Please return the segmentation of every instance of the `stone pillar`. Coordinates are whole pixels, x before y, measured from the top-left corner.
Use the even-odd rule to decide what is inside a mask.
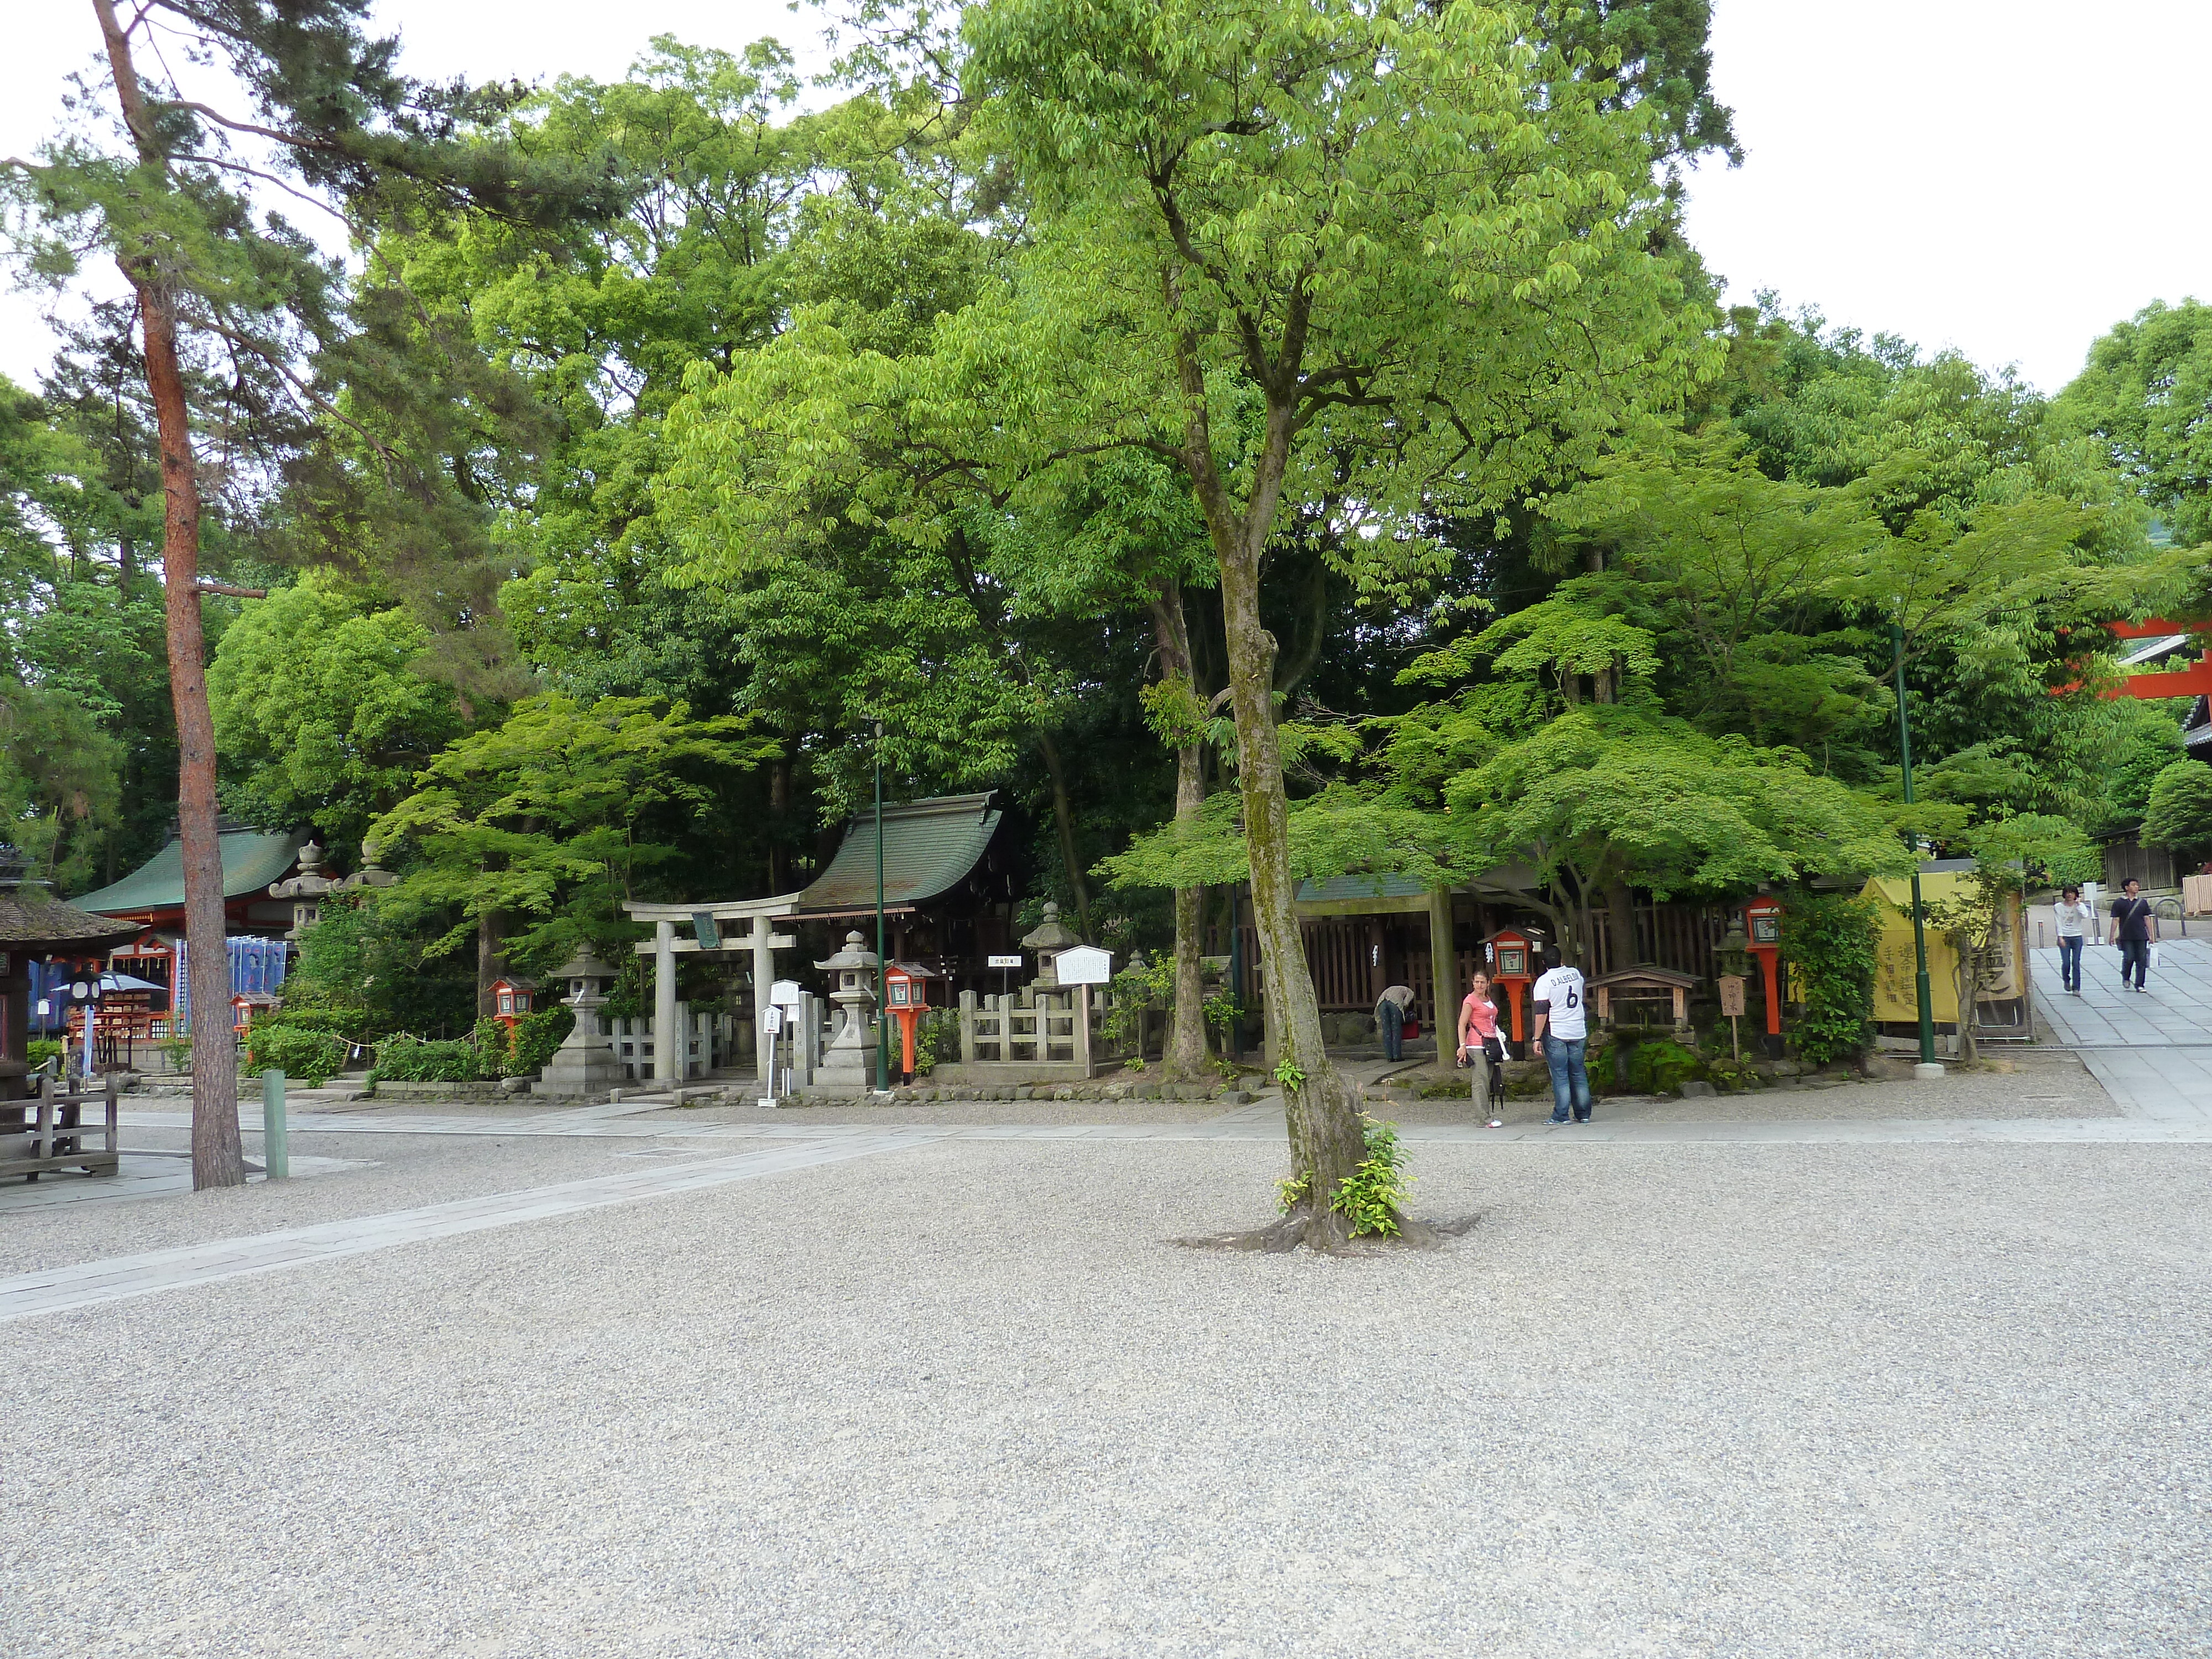
[[[769,1057],[775,1045],[760,1028],[766,1012],[770,1006],[770,992],[775,981],[775,962],[772,945],[773,924],[769,917],[757,915],[752,917],[750,940],[751,953],[754,1015],[758,1047],[763,1055],[760,1073],[764,1083],[772,1082],[773,1061]]]
[[[662,919],[655,923],[655,971],[653,1079],[657,1081],[681,1082],[684,1079],[688,1034],[682,1028],[677,995],[676,964],[674,950],[675,922]]]
[[[1432,997],[1437,1060],[1441,1065],[1452,1062],[1460,1000],[1453,944],[1452,902],[1449,889],[1441,888],[1430,891],[1428,906],[1431,953]]]

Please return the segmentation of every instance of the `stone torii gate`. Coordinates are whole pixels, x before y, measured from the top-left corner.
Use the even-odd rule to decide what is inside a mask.
[[[757,1054],[763,1080],[769,1077],[770,1047],[760,1039],[759,1021],[775,975],[774,951],[796,947],[796,936],[772,931],[775,921],[793,915],[801,895],[797,891],[768,898],[714,902],[661,903],[626,902],[623,908],[634,920],[653,924],[655,937],[635,944],[636,954],[653,956],[655,965],[653,1080],[682,1083],[687,1050],[686,1034],[678,1031],[676,955],[700,951],[699,923],[708,918],[723,934],[721,950],[750,947],[752,955]],[[692,937],[678,938],[678,927],[689,926]],[[732,924],[745,923],[746,932],[734,932]]]

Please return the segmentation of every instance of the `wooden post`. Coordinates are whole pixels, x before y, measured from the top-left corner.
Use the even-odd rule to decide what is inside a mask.
[[[264,1117],[264,1164],[267,1180],[289,1179],[289,1146],[285,1092],[285,1073],[280,1069],[266,1069],[262,1075]]]
[[[1455,1036],[1458,1008],[1457,982],[1452,945],[1452,910],[1450,890],[1438,887],[1428,895],[1429,925],[1431,963],[1432,1009],[1437,1057],[1440,1066],[1449,1049],[1445,1038],[1448,1029]]]

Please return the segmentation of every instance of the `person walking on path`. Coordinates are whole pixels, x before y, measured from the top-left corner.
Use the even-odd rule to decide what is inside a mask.
[[[1376,1006],[1375,1012],[1382,1041],[1386,1060],[1395,1062],[1401,1060],[1404,1030],[1407,1012],[1414,1000],[1414,992],[1405,985],[1392,985],[1382,992]]]
[[[2076,995],[2081,995],[2082,955],[2087,938],[2093,934],[2095,919],[2094,907],[2082,898],[2080,887],[2069,884],[2063,888],[2055,910],[2063,988]]]
[[[1592,1113],[1592,1099],[1586,1065],[1587,1034],[1586,993],[1580,969],[1564,965],[1557,945],[1547,945],[1543,955],[1547,970],[1536,981],[1532,992],[1534,1042],[1547,1060],[1554,1094],[1554,1108],[1550,1121],[1559,1125],[1572,1121],[1588,1123]]]
[[[1504,1091],[1504,1047],[1498,1024],[1498,1009],[1492,1000],[1488,975],[1478,969],[1460,1013],[1457,1033],[1460,1065],[1481,1066],[1474,1080],[1474,1091],[1478,1101],[1486,1100],[1488,1127],[1502,1127],[1501,1105]]]
[[[2118,945],[2121,952],[2121,975],[2123,988],[2130,988],[2130,975],[2133,975],[2132,990],[2141,993],[2146,990],[2150,945],[2158,938],[2156,918],[2149,901],[2140,895],[2139,883],[2131,878],[2124,884],[2123,895],[2112,904],[2109,942]]]

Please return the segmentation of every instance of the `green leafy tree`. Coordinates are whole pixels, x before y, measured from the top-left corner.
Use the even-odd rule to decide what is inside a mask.
[[[246,440],[265,459],[307,415],[345,418],[300,369],[307,344],[343,334],[333,264],[280,215],[258,213],[247,191],[264,179],[332,209],[372,218],[433,204],[447,210],[474,202],[499,211],[569,210],[592,198],[601,181],[544,176],[538,191],[511,155],[459,142],[460,129],[498,106],[466,89],[413,84],[392,70],[397,45],[362,33],[367,0],[149,0],[127,13],[112,0],[91,0],[89,15],[105,53],[112,103],[87,87],[74,106],[88,120],[42,149],[37,159],[0,161],[12,218],[11,240],[40,276],[64,284],[92,252],[112,259],[132,289],[161,465],[166,644],[179,749],[179,826],[194,981],[194,1185],[243,1183],[229,1052],[215,742],[204,678],[202,555],[208,455],[198,451],[193,379],[214,380],[235,420],[215,429],[224,447]],[[169,73],[174,62],[227,84],[196,98]],[[117,118],[111,132],[95,133],[88,118],[104,102]],[[217,106],[228,91],[242,100],[234,112]]]
[[[776,473],[788,486],[851,463],[866,434],[885,433],[844,493],[890,525],[944,523],[948,495],[1002,506],[1113,447],[1146,447],[1186,478],[1212,551],[1223,608],[1242,803],[1273,1046],[1304,1081],[1286,1092],[1293,1165],[1310,1182],[1274,1242],[1331,1243],[1344,1236],[1333,1195],[1365,1157],[1352,1095],[1329,1062],[1291,901],[1286,794],[1274,696],[1277,645],[1261,613],[1269,543],[1301,507],[1358,502],[1377,533],[1331,538],[1354,586],[1381,594],[1441,568],[1443,556],[1414,524],[1438,490],[1492,505],[1596,450],[1644,399],[1672,397],[1708,354],[1683,272],[1652,250],[1666,216],[1644,117],[1613,108],[1559,52],[1532,49],[1514,17],[1466,6],[1070,6],[1062,0],[995,0],[964,15],[968,88],[991,105],[976,123],[1004,143],[1036,195],[1036,245],[1006,284],[938,326],[929,361],[889,363],[803,326],[756,356],[813,427],[778,406],[746,368],[696,394],[699,488],[770,428]],[[763,494],[771,521],[789,518],[788,493]],[[703,538],[691,550],[705,579],[720,562]]]
[[[2065,388],[2057,403],[2060,415],[2106,447],[2112,461],[2138,487],[2178,542],[2186,544],[2212,542],[2212,307],[2189,298],[2174,306],[2156,301],[2095,342],[2083,372]]]
[[[1881,924],[1878,902],[1852,895],[1801,889],[1792,892],[1784,914],[1782,946],[1793,981],[1803,987],[1803,999],[1792,1035],[1801,1056],[1816,1065],[1854,1059],[1869,1047],[1873,1030],[1874,993]]]
[[[312,822],[332,842],[357,845],[368,823],[408,793],[414,775],[465,729],[459,699],[450,684],[416,671],[430,643],[428,630],[402,608],[381,607],[325,576],[313,575],[277,591],[228,629],[207,673],[218,750],[234,779],[232,803],[247,817],[285,828]]]
[[[379,902],[393,919],[436,931],[424,948],[431,958],[453,952],[495,918],[520,919],[511,948],[526,964],[548,969],[586,939],[608,945],[629,935],[620,902],[637,896],[637,879],[674,856],[666,832],[712,805],[716,774],[755,765],[775,752],[772,741],[746,735],[744,720],[728,715],[696,721],[681,705],[659,709],[644,700],[607,698],[586,707],[559,693],[525,699],[502,724],[459,738],[421,771],[416,792],[379,821],[370,833],[405,860],[405,875]],[[479,956],[479,993],[497,965]]]
[[[2193,856],[2212,851],[2212,766],[2193,758],[2177,759],[2159,772],[2150,789],[2141,832],[2146,841]]]

